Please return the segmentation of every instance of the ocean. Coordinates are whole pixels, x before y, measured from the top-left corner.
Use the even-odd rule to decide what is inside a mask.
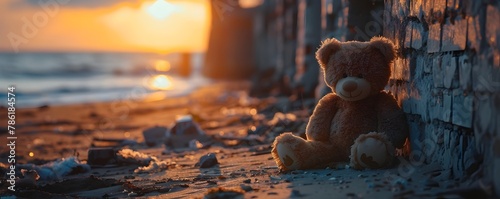
[[[152,96],[157,100],[184,95],[188,94],[200,86],[207,84],[210,80],[201,76],[201,70],[203,59],[203,54],[195,53],[189,58],[185,59],[179,54],[170,54],[166,55],[147,53],[40,53],[0,53],[0,105],[7,106],[7,89],[10,85],[15,86],[16,107],[36,107],[46,105],[54,105],[99,102],[122,100],[129,98],[148,98]],[[188,60],[191,64],[191,71],[189,75],[180,76],[183,71],[180,65],[183,60]]]

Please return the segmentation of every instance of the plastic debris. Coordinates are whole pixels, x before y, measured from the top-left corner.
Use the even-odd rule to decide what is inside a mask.
[[[65,176],[73,174],[82,173],[88,172],[91,169],[89,165],[81,163],[76,157],[68,157],[70,158],[65,158],[48,163],[43,165],[37,166],[38,165],[29,164],[19,165],[19,168],[29,170],[35,170],[40,177],[39,180],[56,180],[60,179]]]

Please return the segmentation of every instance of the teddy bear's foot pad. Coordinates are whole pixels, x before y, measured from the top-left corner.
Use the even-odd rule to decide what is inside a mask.
[[[388,142],[386,137],[382,134],[372,132],[368,134],[362,135],[357,139],[352,147],[351,152],[351,166],[358,169],[367,168],[373,168],[373,169],[386,167],[391,164],[393,156],[393,151],[394,149],[390,143]]]
[[[279,162],[280,160],[286,168],[283,169],[287,170],[295,170],[299,169],[299,165],[297,161],[297,158],[293,152],[293,149],[289,146],[281,143],[276,146],[277,153],[279,158]]]

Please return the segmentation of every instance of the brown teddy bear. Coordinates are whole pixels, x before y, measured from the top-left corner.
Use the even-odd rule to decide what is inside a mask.
[[[316,57],[324,73],[324,79],[326,83],[333,91],[322,98],[317,104],[306,128],[307,140],[289,133],[285,133],[277,137],[273,144],[272,155],[281,171],[303,169],[324,168],[338,163],[350,161],[350,166],[356,169],[371,168],[382,168],[390,166],[394,157],[395,147],[400,148],[402,147],[408,135],[408,128],[405,115],[392,95],[382,90],[388,82],[391,71],[391,64],[395,57],[395,50],[391,41],[383,37],[374,37],[368,42],[340,42],[334,38],[325,40],[316,53]]]

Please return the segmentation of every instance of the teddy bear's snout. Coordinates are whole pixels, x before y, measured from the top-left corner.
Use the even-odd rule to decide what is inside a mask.
[[[358,87],[357,83],[354,81],[351,80],[349,81],[344,82],[343,86],[342,84],[342,89],[347,92],[351,92],[356,90]]]

